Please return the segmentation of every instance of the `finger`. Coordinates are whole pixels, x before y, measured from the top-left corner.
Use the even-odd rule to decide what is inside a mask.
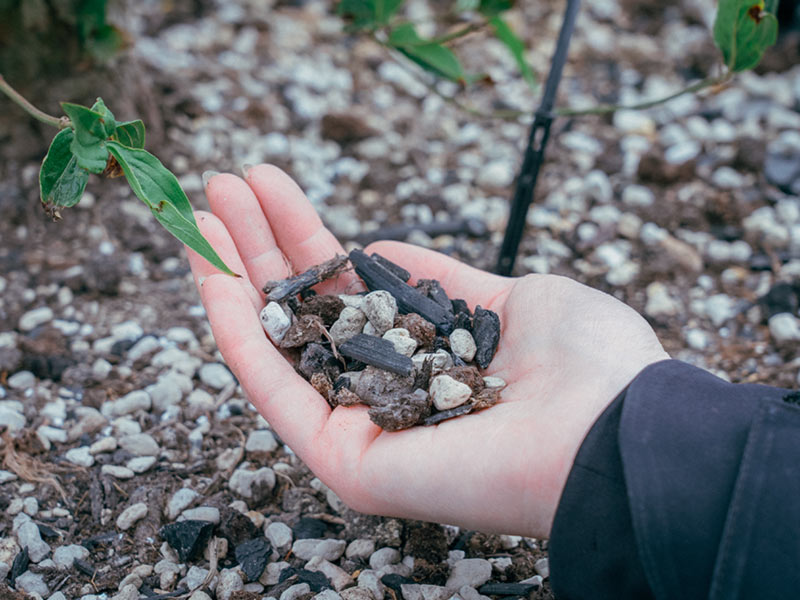
[[[213,213],[224,223],[232,238],[251,281],[257,289],[261,289],[267,281],[282,279],[290,275],[290,269],[285,257],[278,247],[272,231],[265,217],[258,200],[250,187],[240,178],[231,174],[217,174],[207,181],[206,194]]]
[[[491,308],[511,289],[514,280],[489,273],[469,266],[457,260],[437,252],[405,243],[389,241],[380,241],[369,245],[364,251],[368,254],[376,252],[412,273],[412,283],[421,278],[437,279],[451,299],[462,298],[472,306],[480,305],[485,308]]]
[[[302,458],[313,456],[314,442],[324,428],[330,414],[327,402],[304,380],[300,377],[265,336],[258,315],[247,295],[234,279],[223,275],[213,274],[206,279],[201,288],[201,296],[208,315],[215,341],[227,364],[237,377],[249,399],[281,437]]]
[[[213,214],[203,211],[197,211],[195,214],[200,232],[217,252],[228,267],[236,273],[245,274],[246,270],[233,241],[224,224]],[[205,279],[214,274],[222,273],[204,258],[191,249],[187,247],[187,252],[196,287],[200,290]],[[245,277],[236,278],[225,275],[233,283],[243,289],[255,309],[259,310],[264,304],[260,294],[253,286],[249,279]]]
[[[285,173],[275,166],[266,164],[250,167],[247,171],[245,179],[259,201],[277,241],[279,247],[292,264],[294,271],[298,273],[332,258],[337,254],[345,254],[344,249],[332,233],[325,227],[316,211],[297,184]],[[357,280],[352,273],[346,273],[338,278],[335,288],[343,292]]]

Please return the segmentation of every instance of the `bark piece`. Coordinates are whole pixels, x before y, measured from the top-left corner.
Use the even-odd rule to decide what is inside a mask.
[[[317,342],[323,338],[325,330],[322,318],[316,315],[306,314],[296,320],[287,331],[280,343],[280,348],[294,348],[302,346],[311,342]]]
[[[324,398],[330,402],[330,400],[333,390],[333,386],[328,376],[321,372],[315,372],[310,379],[310,383],[315,390]]]
[[[394,324],[395,328],[403,328],[409,331],[412,338],[417,341],[418,348],[426,350],[432,349],[434,340],[436,336],[436,329],[434,325],[416,313],[398,314]]]
[[[490,310],[477,306],[475,312],[473,320],[473,335],[477,348],[475,360],[481,368],[487,368],[493,358],[499,342],[500,332],[500,323],[498,315]]]
[[[485,388],[476,394],[473,400],[473,404],[474,410],[481,410],[497,404],[500,399],[500,389]]]
[[[348,262],[347,256],[337,255],[331,259],[313,267],[298,275],[277,281],[268,281],[262,289],[267,296],[267,301],[274,301],[279,302],[285,299],[296,295],[329,278],[336,276],[347,268]]]
[[[341,364],[336,359],[333,353],[321,344],[311,342],[304,348],[299,362],[298,369],[303,376],[309,381],[314,373],[321,371],[327,375],[334,382],[341,373]]]
[[[350,260],[353,264],[357,273],[364,281],[370,290],[386,290],[395,297],[400,311],[404,313],[417,313],[435,325],[438,330],[447,335],[452,329],[454,316],[450,310],[446,309],[405,282],[379,263],[358,249],[354,249],[350,254]]]
[[[371,406],[391,403],[414,390],[414,378],[401,376],[379,368],[367,366],[355,381],[353,390],[360,398],[363,403]]]
[[[374,406],[369,409],[369,416],[372,421],[386,431],[397,431],[408,428],[414,425],[430,413],[431,402],[425,390],[417,389],[413,393],[403,396],[396,402],[380,406]]]
[[[410,358],[396,352],[391,341],[364,334],[357,334],[339,346],[339,352],[345,356],[365,363],[369,365],[395,373],[402,376],[410,376],[413,371],[413,363]]]
[[[477,394],[485,388],[485,383],[480,373],[476,367],[467,365],[469,366],[456,366],[446,371],[445,374],[456,380],[469,386],[472,390],[474,394]]]
[[[297,312],[298,317],[307,314],[316,315],[321,318],[326,327],[330,327],[339,317],[342,310],[345,306],[344,302],[336,295],[314,295],[305,300],[300,305]]]

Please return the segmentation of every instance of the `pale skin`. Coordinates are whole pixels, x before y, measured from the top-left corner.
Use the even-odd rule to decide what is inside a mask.
[[[298,272],[344,252],[297,185],[284,173],[272,165],[249,167],[245,180],[230,174],[213,175],[205,189],[213,213],[197,212],[200,229],[230,267],[243,276],[238,279],[220,273],[200,256],[189,250],[190,262],[218,347],[252,403],[288,445],[346,504],[357,511],[460,525],[474,530],[548,537],[563,486],[584,436],[600,413],[646,365],[668,358],[650,326],[636,311],[608,295],[563,277],[545,275],[505,278],[480,271],[439,253],[398,242],[378,242],[368,247],[409,270],[413,278],[437,278],[451,298],[460,298],[498,313],[503,331],[495,358],[484,373],[506,380],[499,405],[431,427],[417,427],[399,432],[384,432],[370,421],[365,406],[329,408],[327,402],[300,376],[266,336],[257,315],[264,304],[263,283]],[[360,285],[355,275],[347,272],[336,281],[322,284],[325,292],[351,291]]]

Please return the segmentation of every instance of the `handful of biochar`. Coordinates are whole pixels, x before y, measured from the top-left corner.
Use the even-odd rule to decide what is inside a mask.
[[[500,337],[500,322],[497,313],[477,306],[473,315],[463,299],[450,299],[438,281],[424,278],[411,287],[409,272],[378,254],[367,255],[360,250],[353,250],[348,257],[337,256],[298,275],[279,281],[270,281],[263,288],[268,303],[259,315],[265,331],[275,345],[286,350],[295,361],[296,369],[332,406],[368,405],[370,419],[386,431],[396,431],[419,425],[432,425],[494,405],[506,383],[501,378],[481,375],[494,356]],[[369,292],[362,295],[319,295],[311,288],[322,281],[336,276],[350,267],[362,278]]]

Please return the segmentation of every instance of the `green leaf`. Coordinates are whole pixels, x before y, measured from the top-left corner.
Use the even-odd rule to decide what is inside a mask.
[[[501,13],[506,11],[512,8],[513,4],[513,0],[480,0],[478,7],[478,11],[485,16],[491,18],[497,16]]]
[[[72,152],[76,157],[78,166],[96,174],[102,173],[105,168],[108,158],[108,152],[105,146],[105,139],[111,135],[107,133],[107,121],[116,126],[113,116],[99,98],[93,108],[97,106],[98,110],[94,110],[81,105],[69,103],[61,103],[62,108],[71,121],[75,134],[71,147]]]
[[[118,124],[115,131],[114,136],[121,144],[131,148],[137,148],[142,149],[145,145],[145,128],[144,123],[140,120],[135,120]]]
[[[60,207],[71,207],[79,202],[83,194],[89,175],[87,171],[77,166],[77,161],[70,148],[74,135],[73,131],[68,128],[56,134],[43,161],[39,175],[41,201],[46,205]]]
[[[387,43],[392,46],[413,61],[425,69],[447,79],[461,83],[465,83],[465,75],[462,67],[456,55],[449,49],[442,45],[420,37],[417,33],[413,24],[405,23],[396,27],[390,32]]]
[[[519,69],[525,81],[532,89],[536,89],[536,79],[532,69],[525,58],[525,45],[502,18],[498,17],[492,17],[489,22],[497,38],[508,48],[516,62]]]
[[[190,204],[176,177],[154,156],[145,150],[129,148],[115,141],[108,141],[107,147],[113,157],[117,160],[134,192],[150,209],[157,220],[173,235],[226,274],[235,275],[225,264],[199,230]]]
[[[753,68],[758,64],[767,48],[777,41],[778,25],[774,12],[777,6],[777,0],[770,0],[767,4],[762,0],[719,0],[719,6],[713,29],[714,40],[721,53],[726,64],[731,72],[738,72]]]
[[[98,97],[90,110],[102,116],[100,120],[103,128],[104,136],[106,138],[110,137],[114,132],[116,128],[116,121],[114,116],[104,103],[102,99]]]
[[[337,7],[338,14],[347,19],[352,20],[352,27],[356,29],[373,29],[387,24],[391,17],[398,11],[404,0],[341,0]]]

